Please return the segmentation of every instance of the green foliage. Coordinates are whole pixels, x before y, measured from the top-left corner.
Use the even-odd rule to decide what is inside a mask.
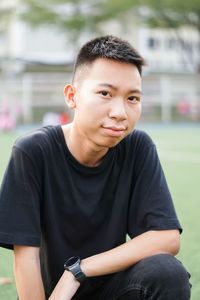
[[[94,0],[90,0],[86,2],[82,0],[69,1],[61,0],[49,0],[44,2],[37,0],[21,0],[23,4],[23,10],[20,14],[23,20],[24,20],[34,27],[39,26],[46,24],[54,26],[63,31],[67,29],[72,31],[77,32],[81,31],[88,27],[92,31],[98,31],[98,24],[104,21],[111,19],[116,18],[127,11],[135,6],[139,2],[136,0],[124,0],[123,2],[119,0],[106,0],[102,1]]]
[[[12,17],[14,13],[14,10],[12,9],[0,9],[0,29],[5,28],[6,28],[9,21]]]
[[[38,26],[42,24],[50,24],[58,27],[62,29],[70,28],[68,29],[78,31],[90,26],[94,31],[99,22],[119,17],[121,15],[131,11],[134,13],[134,8],[147,6],[150,10],[149,14],[144,16],[145,21],[153,26],[170,27],[175,28],[181,25],[190,25],[200,30],[200,9],[199,0],[186,1],[178,0],[122,0],[106,0],[102,1],[94,0],[89,0],[86,2],[82,0],[49,0],[44,2],[37,0],[21,0],[24,6],[23,14],[21,12],[22,18],[34,26]],[[142,8],[141,10],[141,14],[143,17]]]
[[[158,27],[165,27],[176,28],[183,25],[187,25],[195,27],[200,32],[200,7],[199,0],[182,1],[182,0],[140,0],[140,5],[144,5],[150,8],[152,13],[146,20],[148,22],[153,26]]]

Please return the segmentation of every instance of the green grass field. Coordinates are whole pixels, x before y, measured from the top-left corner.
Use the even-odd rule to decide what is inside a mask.
[[[145,125],[145,129],[153,138],[157,146],[160,157],[168,182],[171,191],[173,196],[176,209],[180,220],[184,230],[182,236],[182,245],[180,253],[178,257],[184,264],[192,276],[191,282],[193,286],[191,300],[200,300],[200,253],[199,232],[200,194],[199,190],[200,184],[200,126],[166,126],[149,126]],[[0,134],[0,180],[2,179],[3,173],[10,154],[12,142],[22,133],[17,131],[16,133]],[[0,249],[0,277],[13,277],[12,268],[12,252],[6,250]],[[14,283],[2,286],[0,286],[0,300],[16,300],[16,292]]]

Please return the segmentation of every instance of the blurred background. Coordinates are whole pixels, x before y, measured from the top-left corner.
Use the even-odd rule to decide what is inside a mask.
[[[42,125],[67,123],[71,121],[73,116],[66,106],[62,92],[65,84],[71,81],[73,65],[77,52],[83,43],[94,37],[107,34],[113,34],[128,40],[144,57],[148,63],[143,72],[143,115],[138,126],[147,131],[155,141],[181,223],[184,229],[182,236],[182,249],[178,256],[192,275],[192,300],[200,300],[200,273],[199,269],[200,259],[199,228],[200,194],[199,190],[200,178],[200,4],[199,0],[92,0],[0,0],[0,182],[2,179],[14,140],[25,132]],[[16,299],[16,291],[12,269],[12,252],[0,248],[0,300],[11,300]]]
[[[63,0],[48,0],[44,1],[34,0],[0,0],[0,115],[1,119],[0,130],[7,130],[21,124],[64,122],[72,117],[65,105],[62,90],[64,84],[70,80],[74,60],[80,46],[89,39],[104,34],[113,34],[129,40],[141,53],[145,58],[148,64],[144,71],[144,79],[143,113],[142,122],[160,122],[164,123],[175,122],[200,122],[200,3],[196,0],[192,0],[188,3],[178,0],[149,1],[129,0],[90,0],[86,1],[80,0],[69,1]]]

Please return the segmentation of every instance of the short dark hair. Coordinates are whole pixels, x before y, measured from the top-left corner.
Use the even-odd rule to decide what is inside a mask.
[[[142,74],[142,67],[146,64],[144,59],[132,45],[127,41],[117,37],[110,35],[99,37],[91,40],[82,46],[82,47],[79,51],[74,67],[74,76],[79,66],[86,65],[93,63],[96,59],[101,58],[109,59],[133,64],[136,66],[140,74]]]

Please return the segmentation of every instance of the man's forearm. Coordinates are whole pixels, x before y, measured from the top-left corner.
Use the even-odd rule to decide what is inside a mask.
[[[28,300],[26,299],[33,300],[45,300],[45,296],[43,284],[41,276],[39,256],[34,253],[29,252],[31,248],[27,251],[26,252],[26,247],[15,247],[14,264],[14,271],[16,284],[19,300]]]
[[[164,231],[150,231],[140,235],[137,237],[115,248],[110,250],[87,258],[82,260],[81,265],[82,270],[86,275],[88,277],[98,276],[117,272],[127,268],[133,265],[142,259],[149,256],[162,253],[168,253],[174,255],[178,253],[180,243],[179,234],[178,230]]]

